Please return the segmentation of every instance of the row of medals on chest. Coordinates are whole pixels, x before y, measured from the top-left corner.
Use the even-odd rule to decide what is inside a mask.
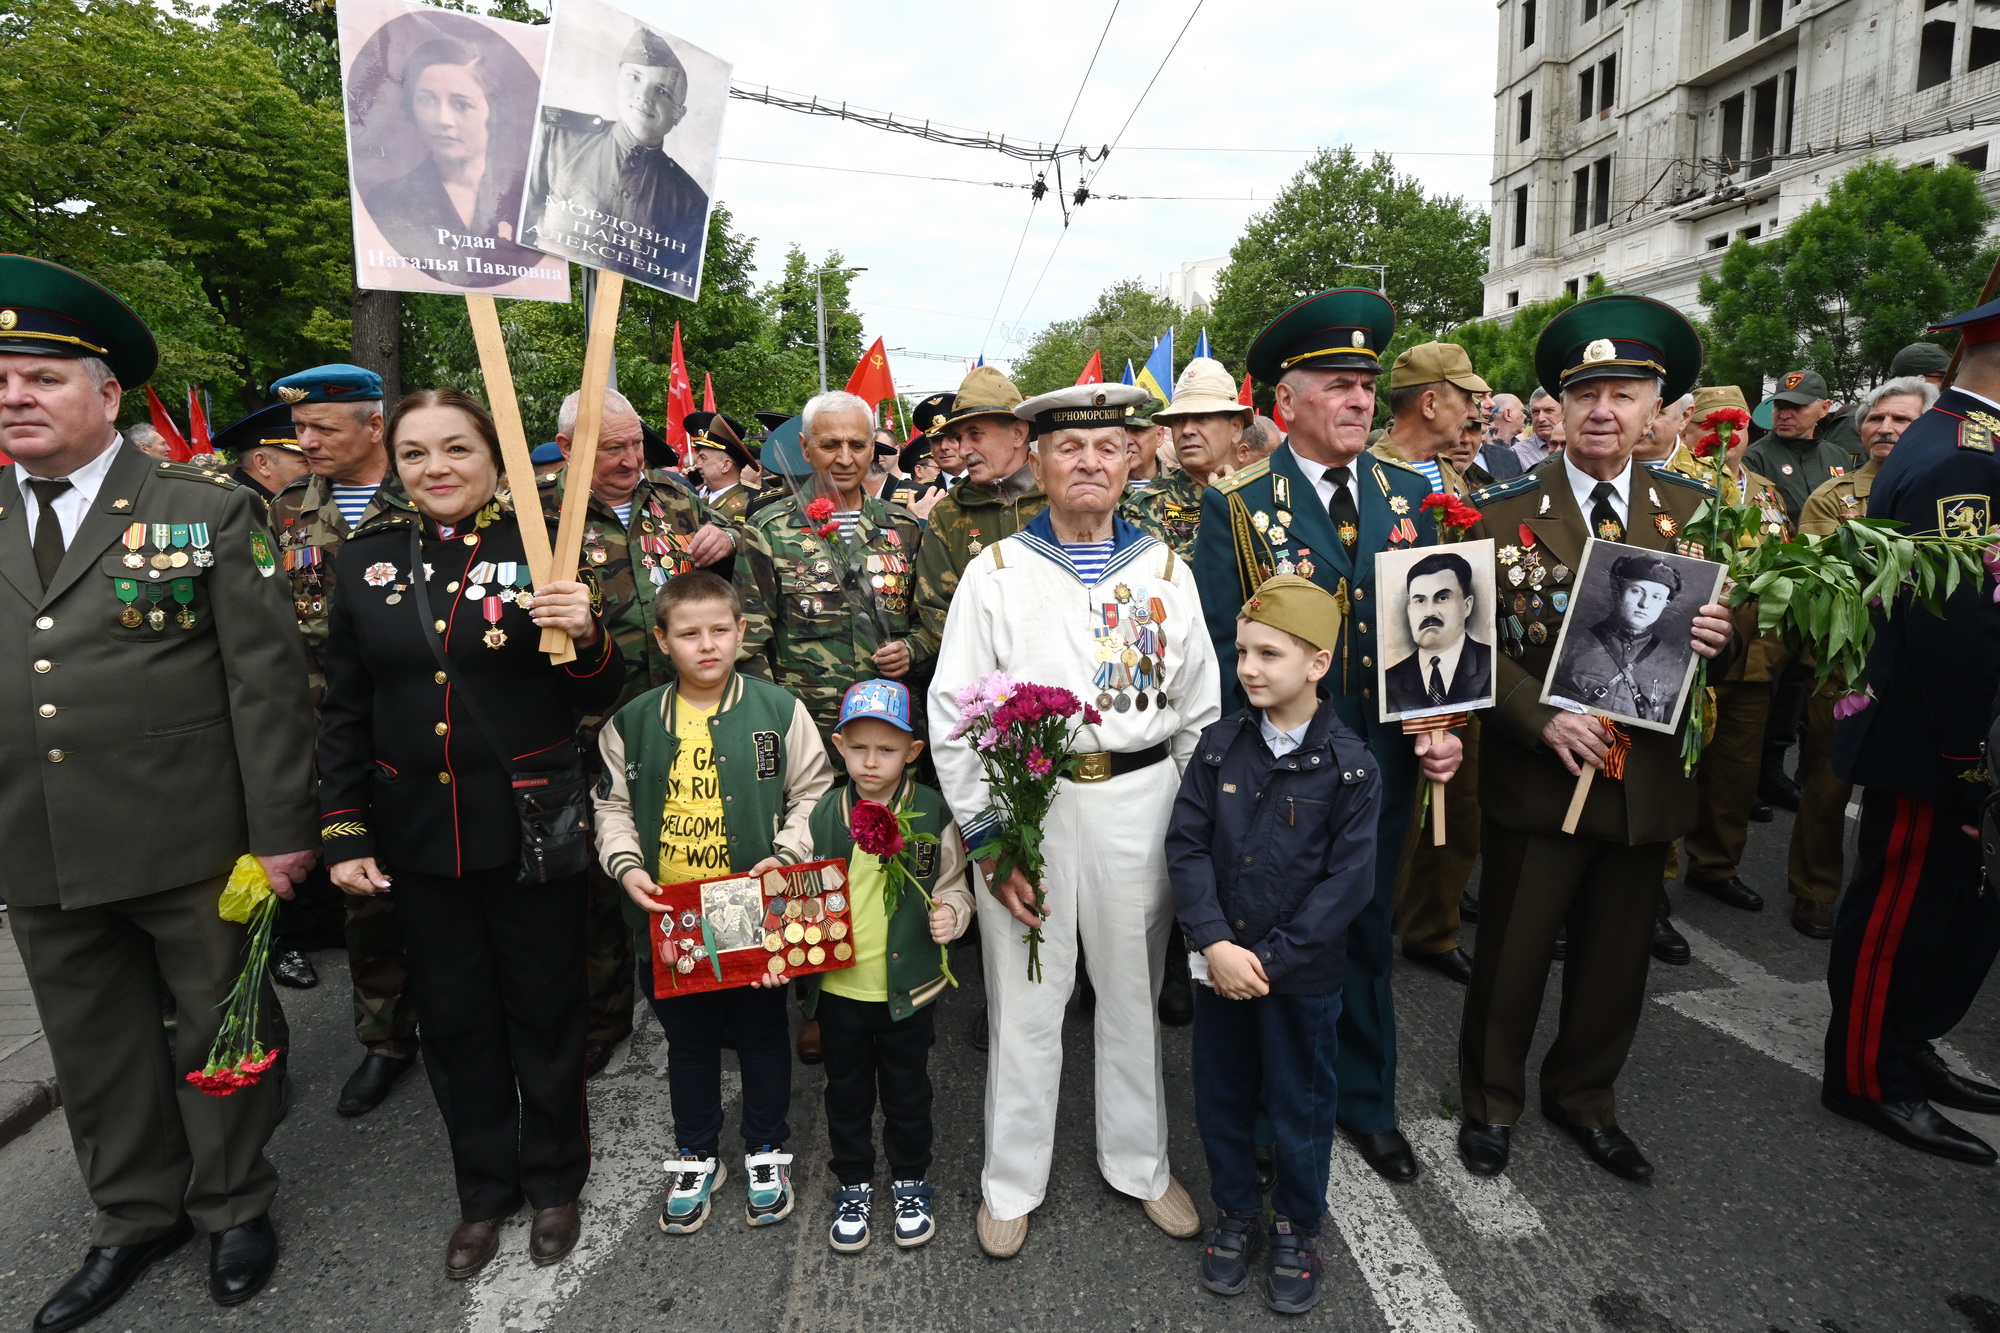
[[[211,569],[215,564],[208,524],[202,523],[175,524],[134,522],[128,526],[121,540],[126,552],[120,557],[122,566],[134,570],[165,571],[171,569]],[[113,590],[123,604],[118,622],[127,629],[147,625],[154,630],[164,630],[168,615],[161,604],[169,594],[169,588],[150,583],[143,588],[144,595],[156,605],[142,612],[136,603],[143,589],[137,579],[116,579]],[[175,618],[181,629],[192,630],[197,622],[192,610],[193,582],[188,576],[171,579],[170,593],[181,606]],[[146,553],[149,544],[153,549],[151,556]]]
[[[1542,644],[1548,639],[1549,629],[1539,618],[1524,625],[1520,617],[1532,615],[1538,617],[1544,608],[1543,584],[1567,584],[1571,577],[1571,570],[1562,563],[1545,564],[1540,550],[1534,546],[1507,545],[1497,548],[1497,559],[1506,569],[1505,579],[1516,591],[1512,597],[1511,612],[1504,626],[1513,640]],[[1550,588],[1547,603],[1557,615],[1565,614],[1571,597],[1567,589]]]
[[[908,562],[898,549],[885,552],[871,552],[864,561],[867,586],[891,602],[899,602],[905,596],[908,585]],[[819,542],[809,537],[801,542],[800,550],[809,559],[801,563],[817,580],[804,590],[810,593],[839,591],[833,563],[825,554]],[[803,596],[798,598],[801,612],[815,615],[825,610],[825,600],[817,597]],[[884,538],[894,547],[900,548],[900,535],[892,529],[884,532]]]
[[[1092,681],[1100,689],[1094,701],[1099,710],[1144,712],[1155,703],[1163,709],[1168,705],[1163,688],[1166,673],[1164,633],[1165,609],[1160,599],[1135,594],[1129,586],[1121,582],[1114,587],[1114,600],[1098,607],[1099,628],[1095,631],[1094,657],[1097,667]]]

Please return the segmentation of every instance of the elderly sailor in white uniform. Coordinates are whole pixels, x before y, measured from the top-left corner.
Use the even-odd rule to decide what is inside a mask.
[[[1098,1167],[1111,1186],[1141,1201],[1147,1216],[1171,1236],[1193,1237],[1201,1223],[1187,1192],[1170,1174],[1159,1032],[1155,1012],[1172,909],[1163,842],[1180,775],[1203,729],[1219,716],[1219,681],[1191,570],[1165,545],[1114,515],[1128,478],[1124,416],[1148,397],[1134,386],[1073,386],[1027,400],[1014,410],[1037,431],[1030,462],[1049,508],[1018,534],[988,546],[969,565],[952,601],[929,701],[939,781],[976,858],[997,829],[980,760],[966,741],[948,739],[959,718],[955,691],[997,670],[1018,680],[1069,689],[1101,710],[1103,722],[1083,729],[1078,748],[1088,753],[1074,780],[1064,780],[1044,831],[1046,913],[1040,981],[1029,980],[1023,926],[1034,925],[1032,888],[1018,872],[978,897],[990,1030],[979,1241],[989,1256],[1012,1257],[1025,1244],[1029,1214],[1044,1200],[1054,1141],[1064,1008],[1076,982],[1080,947],[1095,993],[1095,1105]]]

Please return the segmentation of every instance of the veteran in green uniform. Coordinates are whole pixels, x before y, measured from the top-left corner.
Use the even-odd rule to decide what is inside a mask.
[[[231,479],[193,466],[155,461],[124,442],[114,426],[123,391],[144,385],[159,359],[150,330],[117,296],[86,277],[41,259],[0,255],[0,446],[14,461],[0,470],[0,675],[7,683],[0,709],[0,884],[56,1072],[70,1136],[95,1210],[89,1257],[34,1317],[37,1330],[73,1329],[114,1304],[151,1262],[180,1248],[197,1229],[210,1235],[209,1291],[221,1305],[248,1300],[270,1278],[279,1248],[268,1215],[279,1179],[264,1150],[281,1112],[283,1069],[224,1099],[203,1094],[185,1080],[204,1066],[242,962],[246,930],[218,917],[219,894],[240,855],[256,853],[282,897],[317,859],[307,670],[259,500]],[[159,1019],[162,985],[178,1005],[177,1039],[170,1050]],[[264,1043],[277,1041],[276,998],[267,992]]]
[[[1292,426],[1287,441],[1268,456],[1206,490],[1193,563],[1210,636],[1216,647],[1226,712],[1243,705],[1234,675],[1236,610],[1272,574],[1298,574],[1331,592],[1342,609],[1343,625],[1333,667],[1321,687],[1335,702],[1343,722],[1366,739],[1383,773],[1383,796],[1377,846],[1391,851],[1377,859],[1375,895],[1348,930],[1344,1001],[1338,1029],[1338,1121],[1374,1170],[1395,1183],[1416,1179],[1418,1163],[1396,1120],[1391,920],[1400,851],[1414,810],[1419,777],[1450,780],[1463,752],[1456,735],[1406,737],[1398,724],[1383,724],[1375,687],[1378,613],[1403,614],[1378,605],[1373,575],[1378,552],[1435,544],[1435,526],[1419,512],[1430,482],[1406,463],[1363,454],[1375,409],[1380,355],[1395,334],[1395,310],[1372,288],[1338,288],[1294,304],[1259,335],[1245,359],[1251,376],[1276,386],[1276,405]]]
[[[268,506],[282,489],[309,471],[291,421],[289,405],[277,403],[251,413],[216,433],[211,441],[216,450],[236,460],[230,475],[255,494]]]
[[[1141,489],[1129,490],[1118,515],[1170,545],[1182,559],[1192,561],[1200,522],[1202,493],[1231,466],[1254,413],[1238,401],[1234,380],[1218,361],[1198,356],[1183,369],[1170,403],[1153,411],[1151,420],[1170,429],[1176,441],[1180,468],[1162,475]]]
[[[359,366],[337,363],[301,371],[275,382],[272,390],[290,409],[294,429],[310,471],[280,492],[271,505],[270,524],[277,538],[281,575],[290,585],[298,629],[307,648],[314,708],[324,687],[323,657],[334,590],[333,557],[351,534],[383,515],[414,511],[389,462],[383,439],[383,385],[379,376]],[[339,1094],[337,1111],[351,1118],[372,1111],[416,1061],[418,1033],[401,932],[388,899],[343,895],[344,931],[352,982],[355,1032],[366,1054]]]
[[[868,494],[864,485],[874,454],[869,407],[856,396],[835,390],[809,401],[802,415],[801,447],[814,473],[799,493],[761,511],[753,520],[751,548],[746,557],[768,618],[763,636],[745,639],[746,651],[765,653],[773,680],[804,700],[837,767],[841,761],[829,742],[847,687],[865,678],[904,679],[931,659],[913,644],[912,578],[924,529],[907,510]]]
[[[580,719],[577,739],[588,764],[596,762],[598,728],[625,702],[669,679],[670,665],[651,634],[653,596],[677,573],[729,561],[740,538],[736,528],[677,480],[645,468],[647,442],[640,418],[624,396],[607,390],[587,505],[578,573],[626,663],[625,687],[614,707]],[[631,934],[622,917],[623,890],[593,860],[589,872],[588,943],[589,1007],[585,1046],[586,1077],[604,1069],[616,1043],[631,1034],[634,985]],[[539,478],[540,505],[549,522],[556,523],[571,473],[567,466]],[[579,391],[570,393],[559,408],[556,444],[566,465],[579,412]]]
[[[968,564],[987,546],[1019,532],[1048,506],[1046,497],[1035,482],[1028,460],[1029,423],[1013,415],[1023,396],[1011,381],[991,366],[978,366],[966,374],[940,429],[966,463],[965,477],[932,510],[915,569],[916,621],[911,637],[912,652],[926,664],[936,657],[952,597]]]
[[[1643,1004],[1651,932],[1668,846],[1695,822],[1695,781],[1684,773],[1681,733],[1621,726],[1609,734],[1599,719],[1540,703],[1586,541],[1591,536],[1632,546],[1630,580],[1644,589],[1660,562],[1644,552],[1677,551],[1709,487],[1634,463],[1633,453],[1661,401],[1685,394],[1699,371],[1702,348],[1690,324],[1669,306],[1644,298],[1611,295],[1579,303],[1552,319],[1536,343],[1536,374],[1563,406],[1564,449],[1523,475],[1474,494],[1483,519],[1469,536],[1495,539],[1499,585],[1526,599],[1525,607],[1501,617],[1502,653],[1494,659],[1498,705],[1483,720],[1481,789],[1484,814],[1480,936],[1461,1031],[1461,1158],[1473,1174],[1496,1175],[1507,1167],[1512,1129],[1526,1107],[1526,1066],[1559,929],[1568,927],[1559,1031],[1541,1069],[1543,1115],[1577,1139],[1594,1162],[1627,1179],[1649,1179],[1653,1167],[1618,1125],[1612,1085],[1628,1054]],[[1725,673],[1732,629],[1726,608],[1708,603],[1692,619],[1692,648]],[[1580,771],[1599,768],[1574,835],[1561,831]]]
[[[700,411],[683,418],[689,449],[703,482],[699,496],[711,509],[733,523],[742,523],[760,494],[743,480],[743,469],[758,466],[759,454],[752,449],[741,424],[718,412]]]

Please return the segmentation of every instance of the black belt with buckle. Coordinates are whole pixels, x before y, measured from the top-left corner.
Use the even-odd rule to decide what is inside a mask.
[[[1072,774],[1072,780],[1081,783],[1099,782],[1149,767],[1169,758],[1169,748],[1164,742],[1137,752],[1091,752],[1076,756],[1077,762]]]

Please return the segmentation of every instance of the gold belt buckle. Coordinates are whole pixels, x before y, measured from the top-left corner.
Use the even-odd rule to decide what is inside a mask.
[[[1077,782],[1099,782],[1109,779],[1112,775],[1112,752],[1090,752],[1079,756],[1072,779]]]

